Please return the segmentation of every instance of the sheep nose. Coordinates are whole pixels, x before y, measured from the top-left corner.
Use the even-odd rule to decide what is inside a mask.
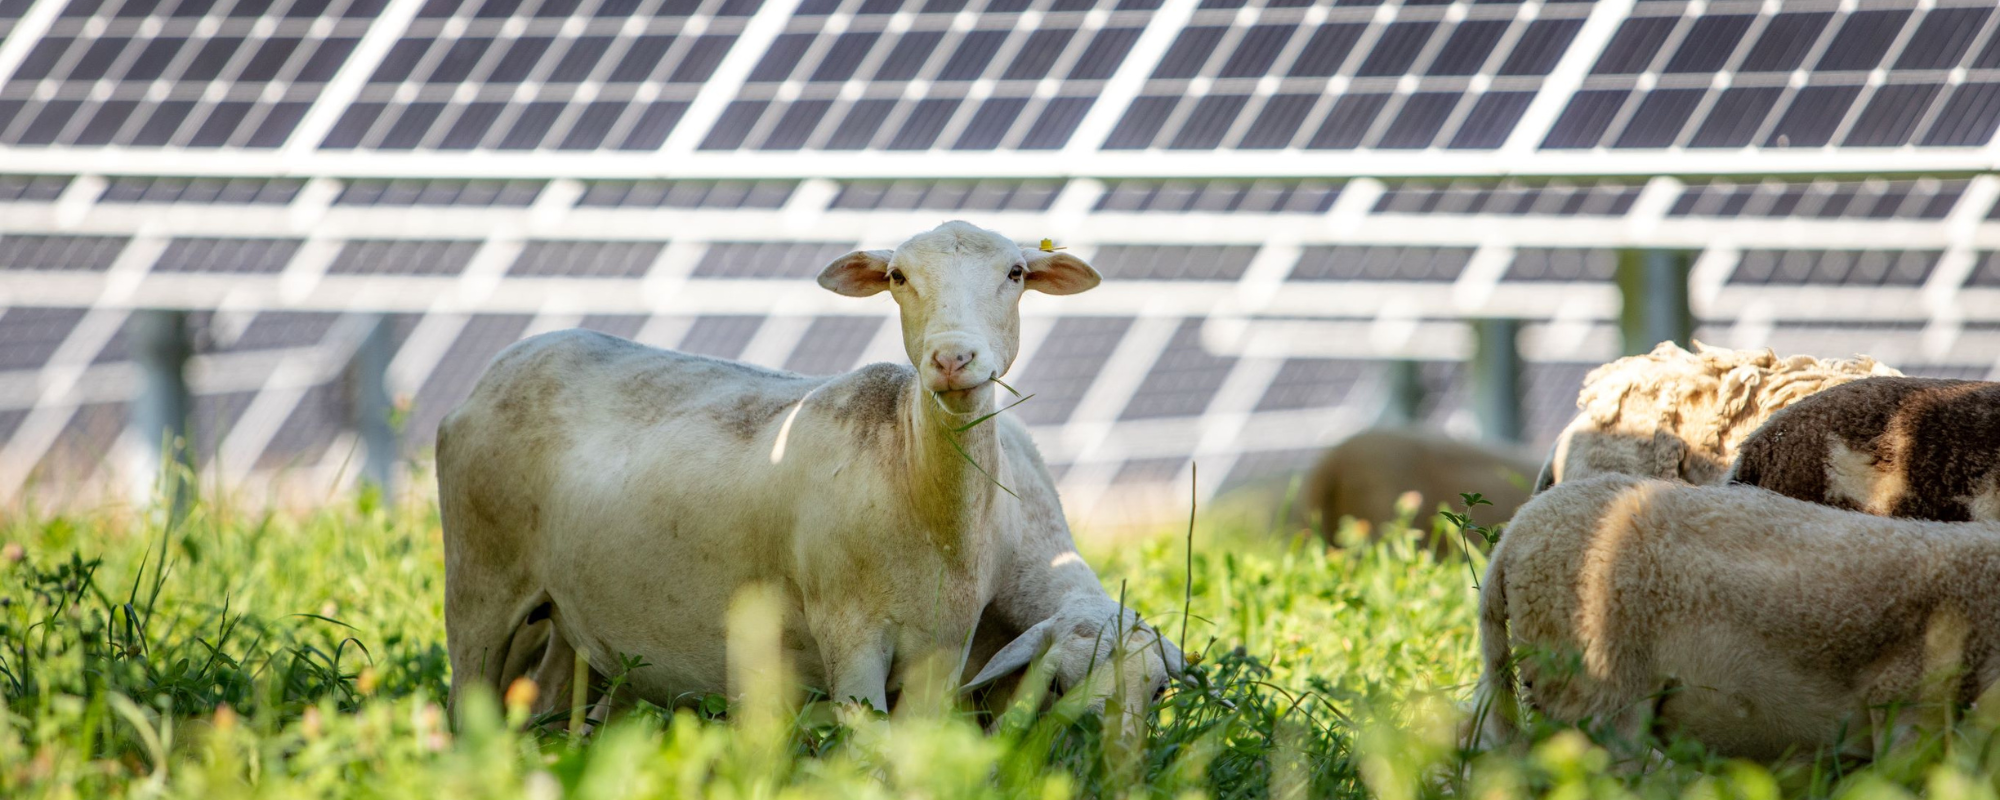
[[[969,348],[940,348],[932,353],[931,360],[934,365],[943,375],[950,376],[955,375],[976,357],[977,353]]]

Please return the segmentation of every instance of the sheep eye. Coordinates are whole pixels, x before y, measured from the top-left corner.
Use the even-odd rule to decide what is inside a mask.
[[[892,270],[889,276],[892,282],[896,285],[902,285],[906,283],[906,276],[899,270]]]
[[[1018,282],[1024,277],[1024,269],[1020,266],[1016,264],[1011,270],[1008,276],[1009,280]]]

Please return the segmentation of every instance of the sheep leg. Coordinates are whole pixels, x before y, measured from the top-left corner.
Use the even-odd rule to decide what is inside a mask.
[[[867,703],[876,711],[887,711],[889,707],[887,689],[894,652],[886,631],[865,629],[857,625],[843,625],[823,617],[813,626],[816,638],[821,642],[826,678],[831,699],[840,704]],[[833,614],[828,616],[852,618],[858,615]]]
[[[496,697],[506,687],[498,682],[509,673],[511,667],[518,669],[529,663],[524,656],[545,641],[537,635],[547,626],[530,618],[547,600],[546,595],[538,591],[509,603],[502,599],[491,599],[463,593],[452,595],[448,588],[446,611],[448,655],[453,669],[447,704],[456,721],[468,692],[475,686],[483,686]]]

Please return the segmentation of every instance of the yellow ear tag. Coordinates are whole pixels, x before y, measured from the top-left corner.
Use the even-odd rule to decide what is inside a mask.
[[[1053,239],[1045,238],[1041,240],[1039,249],[1043,252],[1054,252],[1061,249],[1067,248],[1055,246]]]

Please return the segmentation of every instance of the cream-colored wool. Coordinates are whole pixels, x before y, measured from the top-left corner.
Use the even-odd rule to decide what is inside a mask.
[[[1577,399],[1579,413],[1560,435],[1538,479],[1538,488],[1597,475],[1617,473],[1708,484],[1721,483],[1741,443],[1770,415],[1804,397],[1827,388],[1871,376],[1896,376],[1902,373],[1865,356],[1852,359],[1820,359],[1803,355],[1780,358],[1770,350],[1732,350],[1696,343],[1693,353],[1664,341],[1647,354],[1622,358],[1595,369],[1586,377]]]
[[[1749,486],[1706,486],[1617,475],[1561,484],[1524,505],[1495,551],[1481,589],[1480,630],[1484,667],[1479,690],[1487,744],[1503,741],[1515,733],[1515,698],[1557,722],[1608,722],[1624,742],[1639,742],[1646,732],[1687,735],[1726,755],[1768,760],[1827,747],[1865,758],[1886,735],[1892,744],[1938,722],[1951,706],[1971,703],[2000,673],[2000,525],[1882,518],[1799,501]]]

